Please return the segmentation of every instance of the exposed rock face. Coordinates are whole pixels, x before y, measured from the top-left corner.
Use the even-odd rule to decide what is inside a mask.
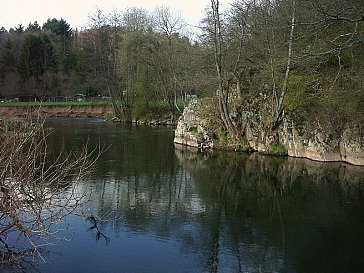
[[[364,132],[362,131],[358,128],[352,128],[345,131],[344,131],[340,144],[340,153],[343,161],[345,161],[355,165],[364,165],[364,138],[363,134]]]
[[[213,144],[210,137],[208,132],[203,128],[207,121],[202,118],[200,114],[202,106],[200,101],[196,100],[191,100],[189,106],[185,108],[183,114],[179,119],[175,133],[174,142],[176,143],[198,148],[212,148]]]
[[[289,156],[298,157],[304,157],[320,161],[342,161],[339,151],[338,146],[339,148],[340,139],[331,137],[325,132],[321,130],[317,127],[311,131],[309,130],[299,130],[294,127],[293,122],[289,121],[285,119],[283,128],[280,128],[280,140],[287,148]]]
[[[359,128],[354,127],[348,128],[340,135],[331,134],[323,129],[318,122],[314,125],[307,124],[304,129],[298,130],[294,125],[292,121],[285,119],[283,126],[279,127],[280,133],[280,140],[287,148],[289,156],[298,157],[304,157],[315,160],[322,161],[341,161],[356,165],[364,165],[364,136],[360,134]]]
[[[334,132],[329,132],[317,121],[313,124],[307,124],[298,128],[290,118],[286,117],[274,133],[265,125],[259,112],[249,107],[244,107],[241,112],[246,124],[244,132],[249,145],[254,151],[265,153],[271,153],[274,144],[279,143],[285,150],[288,155],[294,157],[302,157],[320,161],[341,161],[356,165],[364,165],[364,138],[362,129],[357,126],[348,128],[340,135]],[[196,147],[213,147],[211,138],[208,132],[204,129],[209,127],[199,113],[201,106],[201,102],[193,101],[185,110],[179,121],[175,135],[175,142],[186,145]]]

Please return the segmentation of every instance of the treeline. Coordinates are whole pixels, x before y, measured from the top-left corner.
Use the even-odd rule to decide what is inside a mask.
[[[73,30],[65,20],[50,19],[42,26],[32,22],[27,28],[20,26],[9,31],[3,29],[0,33],[0,97],[25,97],[54,98],[58,96],[73,96],[80,93],[90,98],[106,98],[120,103],[121,107],[115,108],[122,116],[127,108],[145,109],[150,101],[163,100],[167,102],[172,120],[179,109],[177,101],[185,95],[212,96],[218,95],[221,115],[225,126],[234,132],[228,108],[232,97],[245,98],[264,98],[265,112],[272,125],[281,117],[284,111],[291,111],[302,115],[308,109],[315,111],[320,107],[335,112],[351,113],[364,108],[363,96],[364,60],[364,2],[355,0],[239,0],[234,2],[223,15],[220,10],[219,1],[211,0],[204,19],[198,28],[200,35],[193,41],[187,36],[185,21],[168,7],[158,7],[152,14],[142,9],[133,8],[108,14],[98,9],[90,18],[89,26],[81,31]]]
[[[9,31],[2,29],[0,33],[0,96],[4,98],[18,98],[51,100],[60,97],[71,97],[80,93],[89,98],[105,98],[109,100],[121,102],[124,108],[136,104],[142,109],[151,100],[166,100],[172,115],[178,107],[177,100],[187,96],[200,95],[210,89],[204,75],[198,78],[198,74],[203,74],[206,68],[199,69],[204,60],[200,52],[199,45],[191,42],[185,35],[180,35],[179,31],[184,31],[184,24],[181,17],[166,7],[160,7],[152,14],[148,14],[145,10],[134,8],[128,9],[123,12],[106,14],[98,9],[90,18],[89,27],[81,31],[73,30],[65,20],[50,19],[40,27],[37,22],[31,23],[25,28],[21,25]]]

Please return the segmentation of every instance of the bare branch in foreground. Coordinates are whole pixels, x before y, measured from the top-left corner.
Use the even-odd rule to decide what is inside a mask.
[[[75,212],[85,200],[87,193],[83,191],[79,191],[77,187],[80,181],[90,175],[101,152],[100,146],[90,151],[86,143],[81,152],[73,152],[67,153],[63,150],[58,156],[53,156],[47,144],[47,138],[52,131],[45,128],[43,121],[28,119],[24,121],[12,122],[10,127],[0,120],[0,139],[1,143],[0,150],[0,263],[6,263],[22,259],[27,256],[43,259],[41,252],[43,246],[50,245],[56,240],[62,239],[60,232],[68,227],[63,221],[66,216]]]

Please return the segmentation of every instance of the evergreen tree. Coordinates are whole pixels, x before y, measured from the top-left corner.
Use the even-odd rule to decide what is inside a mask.
[[[48,36],[44,34],[42,35],[29,34],[26,38],[21,48],[18,65],[18,71],[20,75],[23,80],[29,79],[30,77],[34,77],[35,80],[39,81],[41,76],[47,71],[56,71],[56,58],[54,49],[52,44]]]
[[[71,62],[70,59],[70,49],[72,34],[72,30],[70,26],[64,19],[58,20],[54,18],[52,19],[48,19],[46,23],[43,24],[43,31],[48,32],[53,40],[56,46],[56,50],[59,57],[60,67],[64,74],[68,74],[70,71]]]
[[[34,23],[29,23],[28,27],[27,27],[26,31],[31,32],[40,32],[41,30],[41,28],[37,22],[36,20]]]
[[[5,44],[0,53],[0,74],[1,78],[4,78],[5,74],[10,72],[14,72],[16,69],[16,63],[15,65],[16,60],[13,48],[13,46],[9,37],[8,37]]]

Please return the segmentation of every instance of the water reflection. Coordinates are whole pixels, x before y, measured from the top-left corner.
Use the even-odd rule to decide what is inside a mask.
[[[88,204],[87,211],[109,221],[100,221],[97,227],[111,239],[108,255],[97,261],[89,261],[87,272],[105,271],[105,263],[109,266],[108,272],[327,272],[364,272],[364,263],[361,258],[364,248],[364,168],[338,163],[322,163],[301,159],[265,157],[254,154],[205,153],[172,144],[173,133],[172,129],[116,125],[108,123],[74,123],[68,124],[55,122],[56,133],[54,143],[62,139],[66,147],[77,145],[78,141],[88,138],[91,143],[101,140],[106,145],[110,145],[110,149],[101,157],[99,168],[94,180],[83,183],[83,187],[92,190],[91,200]],[[105,246],[92,249],[94,255],[100,255]],[[63,269],[74,266],[65,264]]]
[[[227,267],[226,263],[221,266],[220,258],[224,263],[224,248],[231,251],[235,260],[234,272],[249,272],[251,268],[256,272],[345,272],[352,267],[356,271],[363,268],[358,245],[363,244],[364,232],[362,228],[363,204],[363,187],[364,177],[362,168],[339,163],[321,163],[302,159],[265,157],[257,155],[241,155],[221,153],[206,155],[190,152],[186,148],[176,149],[177,156],[184,166],[198,182],[200,196],[216,206],[209,215],[208,231],[210,235],[209,250],[210,271],[215,272]]]

